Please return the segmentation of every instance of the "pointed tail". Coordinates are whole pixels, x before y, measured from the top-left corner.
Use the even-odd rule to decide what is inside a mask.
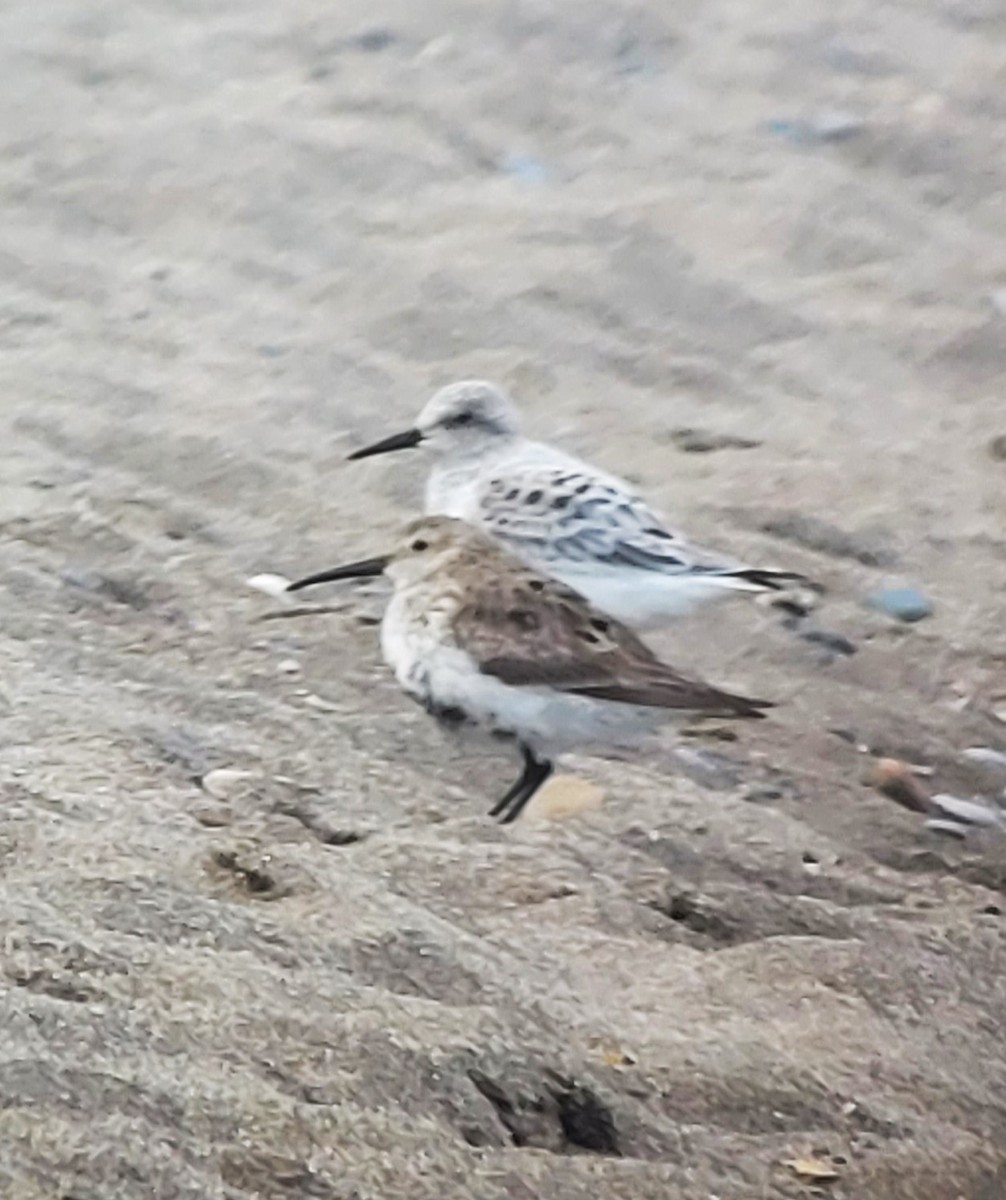
[[[780,591],[801,587],[819,590],[819,586],[807,577],[799,573],[776,570],[755,568],[746,568],[729,572],[727,577],[742,581],[759,590]]]

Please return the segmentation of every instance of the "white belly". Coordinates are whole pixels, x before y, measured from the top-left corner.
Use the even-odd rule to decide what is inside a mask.
[[[584,596],[596,607],[626,624],[638,629],[656,628],[673,619],[688,614],[709,601],[725,598],[743,588],[743,584],[735,583],[727,576],[680,574],[673,575],[629,567],[611,569],[600,567],[594,570],[586,570],[576,563],[566,567],[540,559],[528,560],[539,569],[554,576]]]
[[[381,629],[382,654],[403,690],[438,716],[465,717],[468,724],[487,733],[508,733],[547,759],[576,748],[600,751],[633,745],[660,724],[674,718],[673,712],[575,696],[545,687],[513,686],[480,671],[473,657],[455,645],[450,625],[457,599],[420,587],[395,591],[387,607]]]
[[[463,713],[468,722],[488,734],[507,733],[547,759],[580,747],[602,751],[635,744],[672,715],[665,711],[583,698],[543,688],[513,686],[478,671],[472,659],[464,652],[446,645],[420,647],[419,641],[409,637],[407,647],[396,632],[390,632],[385,643],[385,654],[395,657],[395,673],[404,690],[433,712]]]

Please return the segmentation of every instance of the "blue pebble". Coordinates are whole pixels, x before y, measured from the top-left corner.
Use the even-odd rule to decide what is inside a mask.
[[[931,616],[933,612],[933,604],[925,594],[916,588],[908,587],[892,587],[872,593],[866,601],[869,606],[898,620],[908,623],[918,622]]]
[[[542,185],[548,181],[548,172],[543,163],[529,155],[514,153],[504,157],[500,164],[502,170],[525,184],[534,185]]]
[[[812,132],[808,123],[802,120],[783,118],[773,118],[764,123],[764,127],[770,133],[798,145],[808,145],[813,139]]]

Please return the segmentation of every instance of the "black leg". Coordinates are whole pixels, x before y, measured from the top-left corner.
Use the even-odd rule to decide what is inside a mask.
[[[511,823],[516,819],[528,802],[553,772],[553,764],[544,760],[538,760],[527,747],[521,746],[524,757],[524,770],[520,778],[507,794],[491,811],[491,815],[501,815],[501,823]]]
[[[532,798],[553,772],[554,768],[551,762],[545,761],[536,761],[533,778],[519,794],[513,798],[507,811],[501,818],[501,823],[511,823],[517,818],[525,806]]]
[[[528,749],[522,745],[521,750],[523,757],[523,769],[521,774],[500,800],[490,809],[489,815],[496,816],[503,812],[528,783],[534,772],[536,761]]]

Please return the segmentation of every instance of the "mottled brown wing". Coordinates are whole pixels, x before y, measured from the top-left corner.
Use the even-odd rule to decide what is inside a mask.
[[[513,685],[548,686],[564,692],[618,702],[693,711],[720,716],[760,717],[770,703],[736,696],[684,676],[660,660],[631,630],[593,607],[575,591],[529,572],[483,584],[453,620],[456,643],[477,661],[480,671]]]

